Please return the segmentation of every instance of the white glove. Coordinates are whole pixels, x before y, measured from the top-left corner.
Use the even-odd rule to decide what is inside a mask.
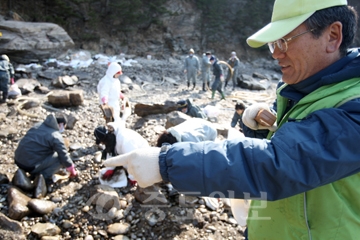
[[[254,130],[265,129],[267,129],[271,131],[276,131],[277,128],[276,123],[276,122],[272,125],[274,126],[267,127],[269,126],[264,126],[258,123],[255,119],[255,118],[260,110],[263,109],[267,110],[267,111],[271,112],[269,107],[267,104],[263,103],[256,103],[246,108],[242,116],[242,120],[245,125],[250,128]]]
[[[162,181],[160,173],[159,164],[159,160],[160,148],[156,147],[150,147],[148,148],[143,148],[134,150],[128,153],[107,159],[103,164],[107,167],[111,167],[122,166],[126,167],[129,174],[133,175],[134,178],[138,183],[140,187],[145,188],[154,184]]]

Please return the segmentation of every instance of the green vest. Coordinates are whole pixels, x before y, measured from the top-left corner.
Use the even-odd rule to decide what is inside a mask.
[[[263,201],[253,200],[250,208],[248,220],[248,232],[249,240],[288,240],[292,239],[311,240],[327,240],[360,239],[360,172],[337,181],[291,197],[275,201]],[[303,98],[285,114],[286,104],[288,100],[279,94],[283,86],[277,90],[278,122],[278,127],[281,127],[289,118],[294,119],[302,119],[315,111],[320,109],[337,107],[350,100],[360,97],[360,78],[356,78],[334,84],[323,86]]]

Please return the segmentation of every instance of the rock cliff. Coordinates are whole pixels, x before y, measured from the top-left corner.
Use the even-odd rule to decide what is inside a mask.
[[[0,2],[0,14],[4,15],[9,19],[21,20],[31,22],[48,22],[55,23],[64,28],[75,43],[75,48],[79,48],[107,54],[116,54],[123,53],[144,56],[150,54],[159,58],[168,55],[176,56],[185,54],[192,47],[199,56],[205,51],[209,50],[221,58],[228,58],[231,51],[236,51],[241,60],[253,60],[261,56],[270,57],[266,47],[255,51],[246,45],[246,38],[270,21],[273,0],[226,0],[222,1],[214,0],[154,0],[150,1],[140,0],[120,0],[116,1],[104,0],[88,0],[78,1],[74,0],[52,1],[44,1],[8,0]],[[360,4],[357,0],[348,0],[349,4],[359,8]],[[359,36],[354,45],[360,45]]]

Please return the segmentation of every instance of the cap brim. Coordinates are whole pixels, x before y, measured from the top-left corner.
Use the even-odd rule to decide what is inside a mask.
[[[251,36],[247,39],[247,43],[250,47],[257,48],[262,46],[266,44],[267,43],[275,41],[283,37],[292,31],[312,15],[315,11],[309,13],[294,17],[272,22],[267,25]]]

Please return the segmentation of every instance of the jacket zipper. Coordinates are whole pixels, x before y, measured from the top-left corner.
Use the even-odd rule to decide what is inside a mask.
[[[313,240],[312,239],[311,233],[308,221],[307,210],[306,194],[306,192],[304,192],[304,212],[306,227],[307,227],[308,235],[309,240]]]

